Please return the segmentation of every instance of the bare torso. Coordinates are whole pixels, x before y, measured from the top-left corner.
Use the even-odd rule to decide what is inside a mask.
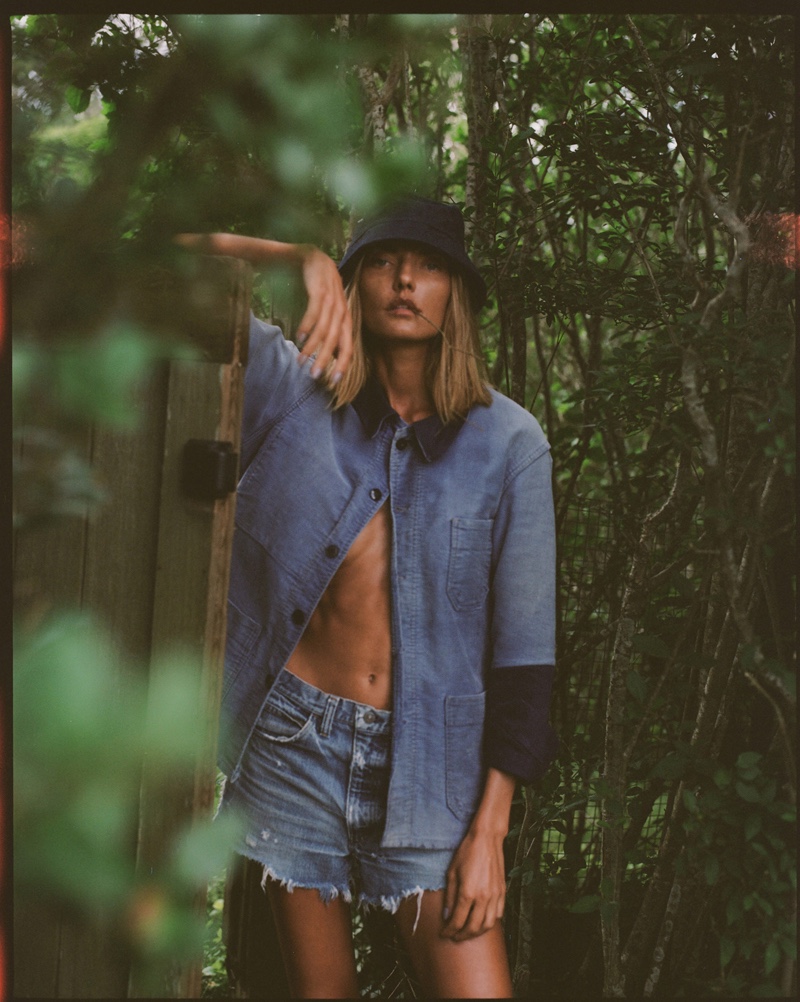
[[[389,578],[391,554],[391,517],[387,502],[359,534],[324,593],[287,665],[289,671],[326,692],[383,709],[391,708],[391,627]]]

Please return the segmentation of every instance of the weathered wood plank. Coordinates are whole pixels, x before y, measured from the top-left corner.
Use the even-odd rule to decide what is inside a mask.
[[[24,527],[15,532],[14,599],[16,615],[40,617],[55,608],[70,606],[74,608],[80,605],[83,581],[85,536],[87,525],[86,515],[64,515],[56,520]],[[78,455],[88,462],[91,456],[92,429],[88,429],[74,444]],[[20,445],[23,457],[28,446],[24,437]]]
[[[129,973],[130,959],[127,949],[121,941],[118,933],[111,929],[104,918],[99,916],[94,920],[87,917],[80,918],[65,915],[62,923],[59,953],[58,997],[73,999],[110,999],[125,998]]]
[[[27,902],[23,904],[17,900],[14,913],[13,966],[14,978],[12,988],[13,998],[58,998],[59,955],[61,928],[61,916],[59,910],[44,902]]]
[[[92,460],[93,468],[99,480],[111,494],[112,500],[90,520],[87,528],[83,604],[97,613],[125,654],[144,664],[150,655],[163,448],[162,443],[167,401],[168,365],[163,362],[136,389],[133,401],[139,415],[140,425],[129,433],[104,428],[96,430]]]
[[[239,260],[226,257],[203,256],[187,259],[185,274],[164,270],[147,271],[133,284],[131,309],[135,317],[149,328],[170,335],[181,333],[199,350],[206,361],[229,364],[234,362],[234,344],[231,334],[233,284],[244,280],[247,284],[247,309],[252,285],[249,267]],[[247,341],[238,347],[243,353],[238,359],[238,364],[245,364],[247,359]]]
[[[80,605],[83,578],[86,517],[68,515],[55,522],[22,529],[14,534],[14,592],[15,614],[19,623],[32,626],[53,610],[65,606],[76,608]],[[63,921],[61,911],[50,902],[30,902],[14,910],[14,997],[54,998],[60,996],[60,970]],[[91,431],[87,431],[75,446],[88,462],[91,448]],[[26,445],[24,438],[19,446],[19,456],[25,456]]]
[[[178,493],[178,453],[187,437],[228,439],[238,446],[241,406],[242,365],[246,356],[250,282],[250,269],[237,261],[214,259],[201,265],[201,273],[210,276],[187,309],[178,308],[176,297],[156,305],[160,325],[200,342],[205,357],[216,362],[172,363],[139,391],[144,423],[134,436],[87,430],[84,449],[111,490],[112,502],[92,519],[66,518],[48,527],[19,533],[15,541],[15,596],[18,614],[34,619],[52,608],[83,605],[99,613],[120,645],[120,651],[146,660],[153,648],[160,651],[172,640],[199,655],[198,685],[203,707],[198,724],[204,750],[193,768],[170,791],[145,769],[142,798],[140,863],[151,857],[193,813],[207,816],[213,799],[215,747],[230,539],[232,535],[233,497],[205,506],[184,501]],[[129,964],[110,930],[94,927],[91,922],[65,916],[45,901],[17,911],[15,918],[15,997],[121,997],[138,994],[129,978]],[[191,997],[200,996],[200,963],[189,971],[178,972],[169,994]],[[131,861],[134,865],[136,833],[131,835]]]
[[[225,613],[234,512],[235,494],[211,503],[192,502],[180,493],[181,456],[188,439],[230,441],[237,453],[239,449],[242,397],[242,360],[246,352],[250,290],[250,270],[231,263],[227,322],[231,362],[225,365],[194,361],[175,361],[170,367],[156,567],[151,645],[154,654],[179,646],[197,658],[200,717],[197,724],[202,749],[191,775],[164,776],[155,763],[145,763],[142,787],[137,865],[144,870],[158,864],[176,832],[192,817],[210,817],[214,793],[216,736],[225,636]],[[158,993],[196,998],[200,993],[200,957],[197,963],[177,973]],[[138,981],[135,972],[131,984],[131,994],[149,994],[152,989]]]

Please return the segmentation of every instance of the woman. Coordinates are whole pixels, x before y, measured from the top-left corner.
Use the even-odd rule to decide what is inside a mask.
[[[292,990],[301,997],[351,997],[358,994],[348,902],[355,893],[360,903],[390,909],[426,995],[442,997],[509,997],[511,984],[501,922],[505,893],[503,846],[516,779],[537,780],[553,755],[547,716],[554,661],[554,538],[549,450],[535,419],[486,385],[474,316],[485,300],[485,284],[464,250],[463,220],[456,207],[412,197],[358,224],[339,268],[317,248],[222,234],[179,238],[194,249],[243,257],[259,266],[288,261],[301,269],[309,299],[294,348],[277,330],[252,318],[229,610],[220,766],[228,777],[224,804],[244,810],[248,826],[238,851],[262,863]]]

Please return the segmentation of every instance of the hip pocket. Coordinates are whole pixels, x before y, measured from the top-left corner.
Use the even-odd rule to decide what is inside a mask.
[[[493,520],[456,517],[451,520],[450,550],[447,579],[447,593],[453,607],[459,612],[483,606],[488,594],[491,565]]]
[[[270,694],[256,723],[255,730],[263,738],[272,742],[284,744],[297,742],[313,729],[315,721],[315,713],[298,706],[281,694]]]
[[[483,739],[485,708],[485,693],[445,697],[445,731],[446,799],[447,805],[454,815],[462,820],[467,820],[476,810],[483,783]]]

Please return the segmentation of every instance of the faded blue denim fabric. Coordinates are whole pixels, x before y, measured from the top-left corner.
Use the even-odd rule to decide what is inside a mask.
[[[279,329],[252,318],[245,394],[241,467],[230,583],[220,767],[235,783],[246,746],[274,680],[281,673],[327,585],[355,539],[381,505],[390,503],[393,529],[391,582],[393,681],[392,765],[383,846],[457,847],[478,804],[484,777],[482,745],[486,680],[493,668],[555,663],[555,546],[549,446],[538,424],[527,411],[493,390],[491,407],[474,406],[461,426],[441,426],[435,416],[408,427],[396,414],[369,407],[369,389],[358,403],[333,412],[328,391],[311,379],[308,366],[297,366],[297,349],[284,339]]]
[[[387,802],[392,713],[325,693],[285,670],[272,687],[245,753],[237,782],[227,784],[222,809],[232,809],[246,819],[244,831],[234,851],[262,864],[265,883],[269,877],[291,890],[297,887],[318,889],[323,902],[337,898],[394,912],[405,898],[416,895],[418,904],[424,891],[444,889],[452,852],[448,849],[381,846]]]

